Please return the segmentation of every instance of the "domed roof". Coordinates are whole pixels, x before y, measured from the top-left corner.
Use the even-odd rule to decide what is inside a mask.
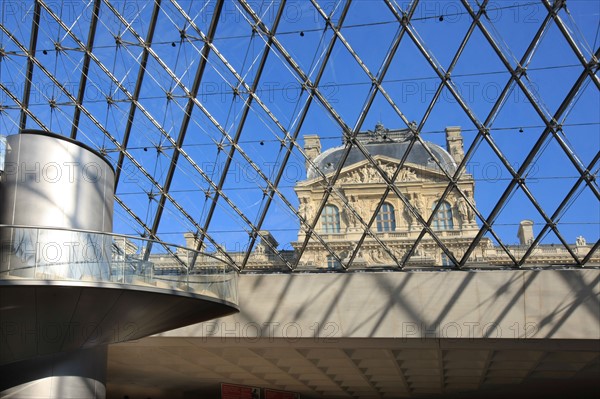
[[[389,130],[378,124],[375,131],[360,132],[357,136],[358,140],[373,157],[378,155],[401,160],[409,147],[412,134],[409,129],[397,130]],[[430,142],[424,142],[424,145],[417,141],[411,149],[405,162],[421,166],[430,170],[441,171],[439,166],[426,150],[425,145],[447,173],[453,175],[456,170],[456,165],[451,155],[444,149],[438,145]],[[326,174],[333,172],[337,169],[345,150],[345,146],[338,146],[330,149],[320,154],[313,161],[317,169]],[[355,145],[351,149],[348,157],[345,161],[343,167],[358,163],[366,159],[364,155]],[[307,179],[312,179],[321,175],[313,166],[307,172]]]

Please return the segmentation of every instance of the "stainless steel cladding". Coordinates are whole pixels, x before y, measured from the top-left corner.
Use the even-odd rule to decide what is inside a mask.
[[[103,157],[82,145],[61,136],[25,131],[24,133],[7,137],[7,149],[5,159],[5,168],[0,195],[0,224],[5,224],[92,230],[102,232],[112,232],[114,180],[114,171]]]
[[[6,143],[6,139],[4,136],[0,136],[0,183],[2,180],[2,173],[4,169],[4,162]]]
[[[1,229],[0,236],[4,253],[9,250],[9,256],[4,255],[0,261],[0,271],[16,276],[45,278],[52,276],[73,279],[89,277],[100,278],[107,270],[110,257],[111,241],[108,236],[75,230],[83,230],[108,233],[112,232],[114,180],[114,170],[102,156],[86,146],[62,136],[36,131],[25,131],[20,134],[7,137],[4,171],[0,185],[0,225],[12,225]]]

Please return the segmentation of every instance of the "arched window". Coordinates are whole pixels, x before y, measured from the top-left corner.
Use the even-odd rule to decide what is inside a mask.
[[[334,205],[326,205],[323,210],[321,216],[321,220],[322,232],[326,234],[340,233],[340,219],[339,212],[338,208]]]
[[[384,232],[395,231],[396,226],[395,217],[394,206],[388,203],[384,203],[380,209],[380,210],[376,217],[377,229],[378,232]]]
[[[444,201],[439,207],[434,217],[433,222],[433,226],[432,226],[434,230],[449,230],[453,229],[452,210],[450,204]],[[433,209],[437,204],[437,202],[434,202]]]

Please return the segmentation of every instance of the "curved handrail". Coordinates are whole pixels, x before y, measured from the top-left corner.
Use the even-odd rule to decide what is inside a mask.
[[[224,260],[213,255],[176,245],[141,237],[77,229],[0,224],[0,280],[22,279],[35,280],[99,282],[106,283],[118,283],[136,286],[178,291],[207,296],[237,304],[237,270]],[[144,260],[144,250],[150,245],[153,249],[165,248],[166,252],[156,251]],[[194,258],[198,259],[194,268],[189,268],[189,261]]]
[[[41,226],[10,224],[12,225],[0,224],[0,228],[15,228],[34,229],[60,231],[66,231],[86,233],[90,233],[134,240],[156,243],[167,246],[184,250],[199,255],[210,257],[224,263],[228,263],[224,260],[211,254],[196,250],[176,244],[166,243],[162,241],[149,239],[149,238],[135,236],[116,233],[112,233],[90,230],[73,228],[57,227],[49,227]]]

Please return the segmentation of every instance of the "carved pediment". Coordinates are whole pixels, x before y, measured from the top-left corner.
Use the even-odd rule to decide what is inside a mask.
[[[366,164],[359,167],[354,168],[341,174],[339,181],[342,183],[383,183],[384,181],[382,176],[372,164]],[[398,181],[404,181],[417,180],[417,175],[412,169],[404,167],[400,172],[397,178]],[[389,163],[385,163],[381,162],[379,165],[384,172],[391,178],[395,171],[396,165]]]
[[[337,181],[339,183],[346,184],[385,183],[384,179],[374,166],[367,160],[362,161],[343,168]],[[409,163],[405,163],[398,175],[395,181],[400,182],[423,181],[434,180],[438,181],[445,176],[439,171],[426,168],[420,165]],[[391,178],[395,172],[400,160],[383,156],[375,156],[374,159],[382,170]],[[321,184],[324,178],[316,178],[298,183],[297,187],[308,187]],[[325,176],[330,177],[334,174],[332,172]]]
[[[371,163],[364,161],[343,170],[338,180],[342,183],[384,183],[384,178]],[[435,179],[439,179],[441,173],[429,170],[425,170],[421,167],[409,163],[404,165],[398,174],[395,180],[397,182],[402,182],[419,181]],[[387,159],[383,157],[375,157],[376,161],[380,168],[391,178],[394,174],[398,166],[399,162],[396,160]]]

